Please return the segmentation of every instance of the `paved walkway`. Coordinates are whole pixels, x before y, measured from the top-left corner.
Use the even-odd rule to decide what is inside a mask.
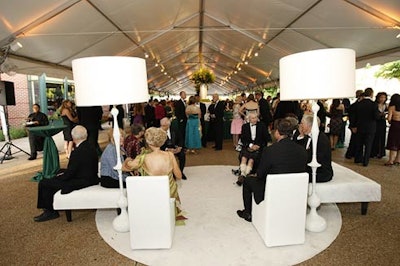
[[[12,159],[4,160],[2,164],[0,164],[0,179],[13,176],[19,176],[23,174],[30,173],[41,170],[43,161],[43,153],[38,151],[38,156],[36,160],[28,161],[29,156],[23,152],[21,152],[16,148],[11,146]],[[61,166],[65,167],[68,161],[67,160],[64,151],[64,144],[63,133],[61,132],[53,136],[53,139],[56,145],[59,152]],[[29,153],[30,153],[29,141],[27,137],[19,139],[11,140],[12,144]],[[100,146],[103,143],[107,142],[107,130],[100,130],[99,133],[99,140]],[[5,148],[1,154],[0,152],[0,160],[2,159],[6,150]],[[0,142],[0,148],[4,146],[7,143],[3,141],[4,142]],[[103,129],[108,127],[103,125]]]

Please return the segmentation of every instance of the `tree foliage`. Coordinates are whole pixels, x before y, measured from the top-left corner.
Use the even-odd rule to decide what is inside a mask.
[[[400,79],[400,60],[396,61],[384,64],[375,74],[376,77],[381,77],[387,79],[395,78]]]

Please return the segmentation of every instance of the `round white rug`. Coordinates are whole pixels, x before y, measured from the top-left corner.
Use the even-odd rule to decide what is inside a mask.
[[[131,259],[150,266],[161,265],[257,265],[293,265],[311,258],[325,249],[333,242],[339,233],[342,223],[340,211],[335,204],[324,204],[320,207],[319,214],[327,220],[328,227],[323,233],[313,233],[306,231],[306,240],[304,245],[285,246],[269,248],[265,246],[263,241],[252,224],[238,217],[235,211],[243,208],[242,197],[242,189],[235,184],[236,178],[230,171],[237,166],[197,166],[193,167],[186,167],[184,171],[188,178],[179,189],[182,205],[188,219],[185,226],[176,226],[172,248],[168,250],[131,250],[129,233],[116,233],[112,227],[112,222],[116,215],[116,210],[98,210],[96,214],[96,222],[99,233],[108,244],[119,253]]]

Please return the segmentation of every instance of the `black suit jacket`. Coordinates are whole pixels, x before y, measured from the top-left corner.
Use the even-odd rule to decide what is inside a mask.
[[[214,110],[215,118],[216,122],[223,122],[225,106],[225,102],[223,101],[218,101],[214,106]]]
[[[378,108],[378,104],[370,99],[367,98],[362,100],[356,105],[355,109],[354,120],[354,124],[357,129],[357,133],[375,133],[376,131],[376,122],[380,117],[379,109]]]
[[[201,111],[201,115],[200,120],[203,124],[204,121],[204,117],[207,111],[206,106],[205,104],[200,102],[199,105]]]
[[[269,174],[298,173],[302,172],[306,172],[307,156],[305,149],[288,138],[284,138],[270,146],[266,147],[263,152],[259,165],[257,169],[257,178],[261,181],[265,181],[261,185],[265,187],[265,182],[268,173]]]
[[[184,103],[183,103],[182,99],[178,99],[180,100],[175,101],[175,106],[174,104],[175,110],[175,115],[179,123],[185,123],[187,120],[186,111],[185,113],[186,108]]]
[[[260,151],[267,145],[268,139],[269,134],[267,128],[264,123],[260,122],[257,122],[256,127],[256,138],[252,141],[251,134],[251,123],[246,123],[242,125],[241,141],[243,146],[247,148],[250,144],[254,144],[260,146]]]
[[[317,148],[317,160],[321,165],[317,170],[316,175],[317,173],[316,182],[327,182],[331,180],[333,176],[331,152],[330,142],[328,138],[325,133],[319,132]],[[312,141],[310,141],[309,147],[307,147],[308,139],[311,137],[306,136],[302,139],[298,140],[297,137],[299,135],[297,130],[293,137],[294,141],[302,146],[306,149],[308,158],[308,164],[312,159]],[[309,181],[312,182],[312,168],[307,165],[307,171],[309,174]]]
[[[165,150],[167,148],[183,147],[184,145],[184,140],[179,131],[174,129],[175,128],[170,128],[170,132],[171,138],[166,137],[168,138],[167,139],[164,144],[160,147],[161,150]]]
[[[76,190],[93,185],[98,184],[99,180],[97,173],[98,173],[98,159],[97,154],[94,148],[90,145],[88,141],[84,141],[72,152],[69,161],[67,168],[63,174],[55,177],[60,180],[67,181],[61,192],[63,194],[69,193],[74,190]]]

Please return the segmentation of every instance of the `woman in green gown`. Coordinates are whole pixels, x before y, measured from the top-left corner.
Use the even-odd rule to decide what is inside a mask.
[[[166,132],[160,128],[150,127],[145,131],[145,139],[149,148],[143,152],[134,159],[128,158],[124,161],[123,168],[124,171],[130,171],[137,170],[141,176],[169,176],[170,197],[175,198],[176,210],[176,223],[179,224],[178,222],[186,219],[182,214],[180,206],[180,198],[179,198],[177,181],[180,182],[182,175],[174,155],[173,153],[166,151],[162,151],[160,148],[165,142],[167,138]]]

